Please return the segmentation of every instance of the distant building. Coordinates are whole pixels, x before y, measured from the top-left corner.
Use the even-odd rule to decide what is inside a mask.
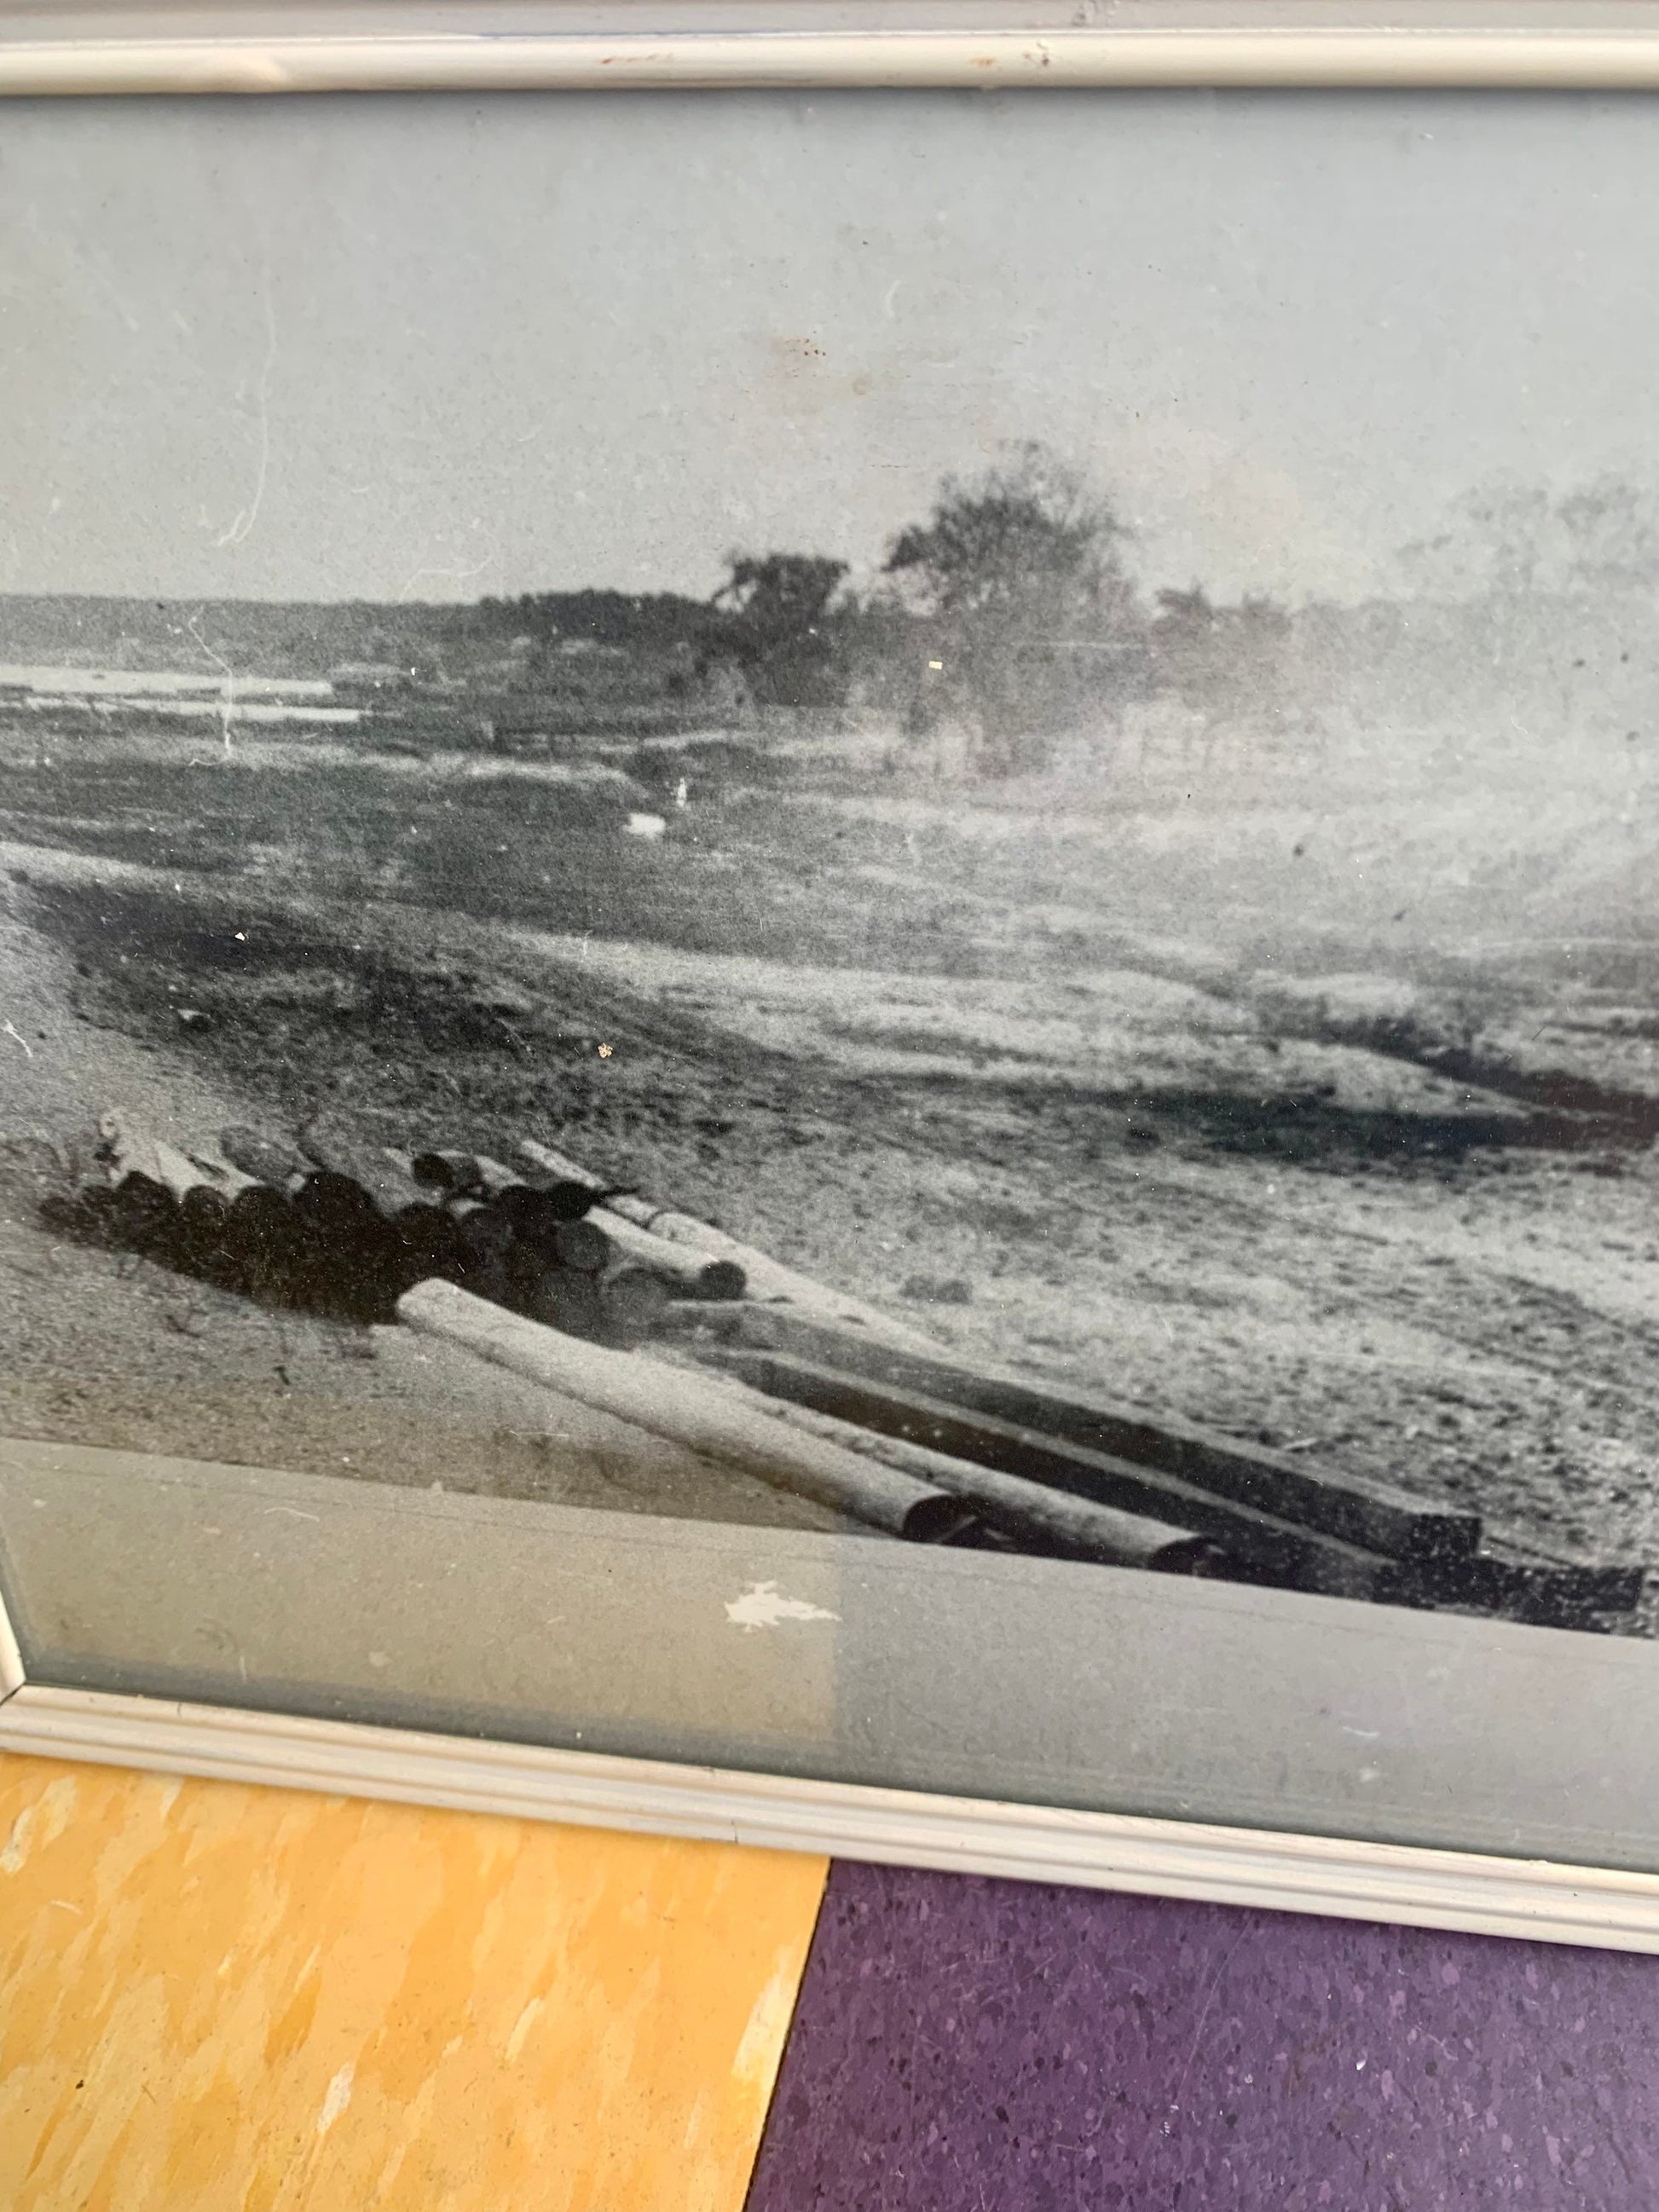
[[[416,672],[411,668],[379,661],[345,662],[329,671],[329,682],[339,690],[351,691],[392,691],[407,690],[415,680]]]

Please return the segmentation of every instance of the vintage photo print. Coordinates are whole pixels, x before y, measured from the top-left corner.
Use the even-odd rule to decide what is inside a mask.
[[[626,1513],[1024,1555],[1635,1638],[1651,1634],[1659,1342],[1659,489],[1646,230],[1659,155],[1645,107],[1575,96],[1167,94],[561,96],[15,106],[0,157],[0,1434]]]

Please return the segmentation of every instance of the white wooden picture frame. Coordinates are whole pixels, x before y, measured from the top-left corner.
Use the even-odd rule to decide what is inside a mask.
[[[876,1541],[818,1523],[775,1528],[472,1496],[463,1468],[441,1494],[31,1435],[0,1443],[0,1747],[913,1864],[1638,1950],[1659,1950],[1659,1656],[1648,1636],[1356,1601],[1328,1583],[1294,1589]],[[0,92],[13,96],[592,93],[865,94],[1252,91],[1639,94],[1659,88],[1659,6],[1523,1],[1352,9],[1128,2],[1107,12],[1040,5],[661,0],[655,5],[7,8],[0,15]],[[465,1327],[506,1334],[489,1354],[538,1388],[514,1328],[468,1309]],[[867,1326],[850,1298],[832,1320]]]

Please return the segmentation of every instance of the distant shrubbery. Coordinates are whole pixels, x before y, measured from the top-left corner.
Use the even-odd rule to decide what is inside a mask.
[[[886,709],[919,742],[948,722],[969,732],[973,768],[999,776],[1042,766],[1057,734],[1145,690],[1152,634],[1120,557],[1127,531],[1109,503],[1042,448],[1029,445],[973,482],[945,480],[927,519],[901,532],[890,544],[879,585],[862,594],[848,589],[847,564],[825,556],[776,551],[729,555],[726,580],[707,602],[672,595],[545,594],[484,605],[492,620],[544,645],[576,637],[639,653],[682,655],[702,678],[720,659],[739,670],[756,704],[785,707],[872,706]]]
[[[132,668],[206,667],[356,680],[383,727],[399,717],[418,741],[540,748],[574,735],[751,726],[757,743],[802,712],[847,714],[937,772],[1002,778],[1044,769],[1073,738],[1097,757],[1212,775],[1278,754],[1328,770],[1345,748],[1371,773],[1381,759],[1406,776],[1455,774],[1473,748],[1548,755],[1565,740],[1617,747],[1619,773],[1655,775],[1659,746],[1651,714],[1659,669],[1650,608],[1659,578],[1659,502],[1614,479],[1564,492],[1498,484],[1454,502],[1443,532],[1396,556],[1397,589],[1352,605],[1316,599],[1292,611],[1266,596],[1220,603],[1201,586],[1143,592],[1124,558],[1131,533],[1114,502],[1039,446],[1025,445],[968,479],[946,477],[925,515],[896,533],[874,580],[856,586],[843,560],[811,550],[736,549],[709,596],[591,589],[444,605],[197,603],[6,596],[3,623],[13,659]]]

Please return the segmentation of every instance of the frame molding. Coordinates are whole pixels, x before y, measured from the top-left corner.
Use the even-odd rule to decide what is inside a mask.
[[[642,30],[641,0],[509,0],[483,6],[386,0],[289,0],[214,8],[119,7],[70,0],[53,11],[0,4],[0,95],[362,91],[661,88],[1346,87],[1629,89],[1659,87],[1659,7],[1641,0],[1400,0],[1375,12],[1311,0],[1085,0],[1092,21],[1050,0],[903,0],[886,7],[860,0],[728,0],[714,13],[705,0],[654,0]]]
[[[1659,1876],[1522,1860],[807,1781],[21,1683],[0,1702],[0,1750],[224,1780],[772,1849],[827,1853],[853,1860],[1649,1954],[1659,1953]]]
[[[10,1621],[3,1599],[3,1593],[0,1593],[0,1707],[25,1686],[26,1674],[19,1644]]]
[[[896,1571],[907,1547],[447,1494],[3,1439],[0,1504],[28,1504],[0,1534],[0,1752],[1007,1878],[1659,1954],[1659,1869],[1650,1846],[1632,1867],[1588,1863],[1599,1829],[1515,1795],[1504,1759],[1549,1739],[1535,1669],[1577,1652],[1559,1719],[1597,1747],[1567,1784],[1597,1795],[1599,1765],[1613,1762],[1624,1794],[1601,1807],[1611,1856],[1650,1807],[1648,1732],[1630,1703],[1632,1668],[1652,1647],[1544,1630],[1449,1623],[1426,1652],[1346,1601],[1207,1589],[1212,1619],[1167,1618],[1159,1577],[1122,1573],[1105,1706],[1097,1698],[1048,1753],[1044,1791],[1122,1702],[1157,1734],[1147,1686],[1163,1681],[1165,1712],[1182,1712],[1218,1666],[1236,1674],[1297,1667],[1316,1638],[1342,1660],[1315,1703],[1326,1734],[1288,1789],[1242,1795],[1221,1768],[1246,1708],[1221,1698],[1143,1812],[1091,1809],[1006,1795],[968,1794],[959,1761],[935,1755],[984,1688],[969,1669],[896,1761],[869,1695],[959,1598],[970,1555],[939,1553],[920,1586]],[[588,1633],[616,1617],[614,1577],[627,1575],[675,1640],[672,1689],[646,1675],[643,1702],[593,1707],[591,1670],[561,1682],[522,1663],[551,1617],[610,1682],[622,1648]],[[1527,1716],[1483,1782],[1485,1808],[1462,1841],[1396,1840],[1453,1785],[1437,1721],[1425,1754],[1413,1713],[1424,1705],[1477,1730],[1492,1698]],[[853,1644],[858,1664],[838,1685],[834,1644],[750,1650],[727,1595],[771,1569]],[[981,1645],[996,1671],[1028,1640],[1031,1621],[1067,1613],[1071,1570],[1038,1561],[981,1590]],[[1419,1746],[1382,1835],[1362,1831],[1379,1712],[1350,1693],[1378,1670],[1403,1704],[1400,1741]],[[371,1694],[366,1720],[335,1717],[357,1692],[340,1656],[365,1636],[431,1662],[405,1687],[406,1721]],[[862,1743],[810,1748],[824,1776],[779,1771],[784,1742],[843,1692],[874,1725]],[[339,1641],[316,1563],[362,1554],[376,1557],[376,1582]],[[1095,1805],[1134,1803],[1148,1766],[1133,1733],[1094,1778]],[[516,1735],[513,1720],[562,1710],[564,1746]],[[237,1634],[226,1642],[226,1597],[264,1553]],[[268,1549],[272,1514],[285,1519],[287,1579]],[[481,1699],[476,1664],[447,1671],[487,1650],[498,1676]],[[480,1586],[524,1632],[503,1641]],[[567,1732],[579,1717],[611,1747],[589,1750]],[[779,1686],[796,1712],[766,1712]],[[36,1608],[52,1635],[40,1644],[29,1625]],[[471,1578],[448,1571],[460,1552],[472,1559]]]

